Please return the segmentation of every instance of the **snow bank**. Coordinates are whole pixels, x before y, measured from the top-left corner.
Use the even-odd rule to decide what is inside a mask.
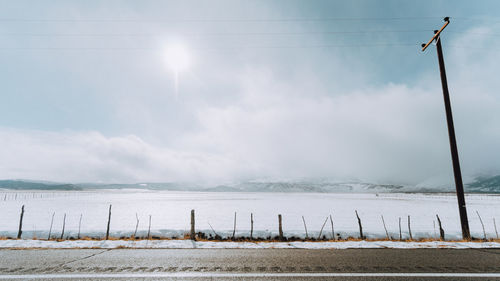
[[[95,241],[83,240],[63,241],[59,242],[55,241],[33,240],[0,240],[0,248],[52,248],[57,249],[80,248],[100,248],[105,249],[128,248],[142,249],[144,248],[167,249],[191,249],[195,248],[202,249],[270,249],[274,248],[285,249],[339,249],[362,248],[398,248],[405,249],[428,248],[449,248],[458,249],[481,248],[500,248],[500,243],[496,242],[450,242],[442,241],[420,242],[368,241],[323,242],[206,242],[186,240],[141,240],[137,241],[125,240],[111,240]]]

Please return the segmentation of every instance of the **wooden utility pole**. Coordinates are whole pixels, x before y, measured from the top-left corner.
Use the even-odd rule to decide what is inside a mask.
[[[436,43],[440,72],[445,107],[449,138],[453,167],[459,211],[460,216],[463,239],[469,240],[471,239],[466,207],[463,184],[460,166],[457,146],[454,125],[450,100],[446,74],[441,42],[440,35],[442,32],[450,22],[449,17],[444,18],[445,23],[440,30],[434,31],[434,36],[426,44],[422,44],[422,51],[424,51],[434,40]]]

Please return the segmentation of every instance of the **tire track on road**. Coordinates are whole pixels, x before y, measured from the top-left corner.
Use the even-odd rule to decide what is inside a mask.
[[[107,249],[100,252],[96,253],[71,261],[60,264],[59,266],[65,266],[72,263],[84,260],[90,258],[91,258],[104,253],[113,250],[111,249]]]

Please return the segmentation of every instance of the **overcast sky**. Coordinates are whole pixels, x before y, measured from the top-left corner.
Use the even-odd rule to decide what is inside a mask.
[[[215,183],[261,179],[269,180],[314,178],[353,179],[384,183],[425,184],[452,183],[452,173],[443,102],[436,55],[434,45],[422,54],[419,45],[432,37],[432,30],[442,27],[444,15],[452,18],[442,37],[463,173],[466,178],[481,174],[494,174],[500,171],[500,82],[498,76],[500,57],[500,1],[354,1],[302,0],[234,1],[20,1],[1,1],[0,18],[0,179],[14,178],[77,182],[107,182],[180,181]],[[165,51],[172,45],[181,46],[188,55],[191,64],[178,74],[178,88]]]

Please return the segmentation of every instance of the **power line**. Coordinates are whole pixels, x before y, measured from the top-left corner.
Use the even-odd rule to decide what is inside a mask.
[[[92,19],[88,18],[36,18],[8,17],[0,18],[0,22],[84,22],[104,23],[113,22],[120,23],[131,22],[135,23],[140,22],[166,22],[170,23],[181,22],[317,22],[340,21],[397,21],[412,20],[416,21],[423,20],[434,20],[444,18],[441,16],[410,16],[406,17],[346,17],[306,18],[226,18],[160,18],[153,19],[139,18],[96,18]],[[500,18],[490,17],[449,17],[454,20],[475,21],[500,22]]]
[[[226,36],[267,35],[271,36],[282,35],[317,35],[340,34],[358,34],[381,33],[408,33],[429,32],[433,30],[364,30],[362,31],[319,31],[287,32],[237,32],[193,33],[182,33],[183,35],[192,36]],[[161,35],[160,33],[155,34],[151,33],[0,33],[0,36],[22,36],[45,37],[117,37],[153,37]]]
[[[500,22],[500,18],[484,17],[479,18],[467,17],[453,17],[454,21],[455,20],[459,19],[457,20],[474,21],[478,21],[491,22],[498,23]]]
[[[459,49],[479,50],[487,50],[500,51],[500,48],[496,48],[482,47],[472,47],[460,45],[448,44],[446,44],[446,47],[449,47]]]
[[[296,32],[245,32],[223,33],[182,33],[182,36],[187,37],[196,36],[205,37],[209,36],[220,37],[229,36],[227,37],[250,36],[296,36],[319,35],[337,35],[360,34],[374,34],[407,33],[417,33],[430,32],[433,30],[368,30],[364,31],[328,31]],[[155,37],[162,36],[162,33],[153,34],[155,33],[0,33],[0,36],[5,37],[11,36],[16,37],[97,37],[112,37],[116,38],[121,37]],[[448,31],[448,33],[473,35],[486,36],[499,37],[500,33],[480,32],[454,31]]]
[[[366,47],[392,47],[415,46],[419,45],[415,43],[394,43],[392,44],[382,43],[380,44],[339,44],[331,45],[333,44],[315,45],[300,45],[294,46],[286,45],[264,46],[246,46],[224,47],[193,48],[193,50],[229,50],[252,49],[291,49],[314,48],[343,48]],[[149,51],[162,50],[158,48],[132,47],[0,47],[0,50],[8,51],[9,50],[37,50],[56,51],[60,50],[77,51],[83,51],[87,50],[94,51]]]
[[[500,33],[496,33],[482,32],[476,32],[458,31],[448,31],[448,33],[465,34],[477,35],[486,36],[500,36]]]
[[[331,48],[358,48],[397,47],[419,47],[421,44],[411,43],[398,43],[390,44],[383,43],[379,44],[344,44],[332,45],[328,44],[322,45],[304,45],[294,46],[286,45],[264,46],[246,46],[224,47],[191,48],[192,50],[201,51],[220,51],[231,50],[254,49],[302,49],[315,48],[319,49],[324,48],[326,49]],[[163,51],[159,48],[134,47],[0,47],[0,51]],[[455,49],[493,50],[500,51],[499,48],[466,47],[458,45],[447,44],[447,47]]]
[[[26,18],[0,18],[0,22],[75,22],[94,22],[98,23],[117,22],[117,23],[124,22],[131,22],[135,23],[140,22],[166,22],[170,23],[175,22],[314,22],[337,21],[390,21],[413,20],[420,20],[439,19],[443,17],[434,17],[353,17],[331,18],[283,18],[279,19],[275,18],[265,18],[243,19],[239,18],[215,19],[183,19],[179,18],[163,19],[120,19],[116,18],[112,19],[78,19],[64,18],[60,19]]]

